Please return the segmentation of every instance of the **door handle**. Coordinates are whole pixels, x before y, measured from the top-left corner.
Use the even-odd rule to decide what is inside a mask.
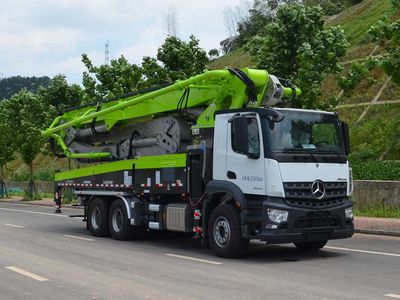
[[[230,179],[236,179],[237,177],[235,173],[231,171],[228,171],[227,173],[227,177]]]

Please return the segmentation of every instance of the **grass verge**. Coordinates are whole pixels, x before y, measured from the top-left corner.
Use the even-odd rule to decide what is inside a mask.
[[[373,207],[365,208],[354,208],[353,211],[355,216],[366,217],[388,218],[400,218],[400,207],[393,207],[380,204]]]

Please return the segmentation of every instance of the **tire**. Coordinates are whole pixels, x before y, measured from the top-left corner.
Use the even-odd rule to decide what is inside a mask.
[[[110,233],[112,238],[118,240],[129,240],[134,239],[136,232],[136,227],[131,225],[128,218],[125,203],[120,199],[116,199],[112,204],[110,208],[108,220],[109,228]]]
[[[109,236],[108,223],[108,206],[106,201],[100,198],[95,198],[90,202],[88,210],[88,227],[93,236],[100,237],[104,237]]]
[[[239,213],[238,209],[230,205],[225,204],[217,207],[212,211],[209,221],[208,228],[208,232],[209,242],[211,247],[217,256],[228,258],[234,258],[242,256],[245,254],[248,247],[249,242],[250,241],[242,237]]]
[[[293,244],[300,250],[305,251],[314,251],[318,250],[322,248],[326,245],[327,241],[325,240],[321,241],[303,242],[298,242]]]

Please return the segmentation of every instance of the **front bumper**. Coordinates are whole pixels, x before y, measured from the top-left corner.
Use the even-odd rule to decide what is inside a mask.
[[[265,240],[268,243],[288,243],[310,241],[315,241],[348,238],[352,236],[354,232],[353,220],[345,218],[345,209],[353,206],[352,202],[347,199],[334,206],[320,208],[310,207],[297,207],[289,205],[281,198],[267,197],[261,204],[257,214],[256,210],[246,209],[242,210],[241,216],[242,224],[242,234],[245,238]],[[288,221],[279,224],[273,223],[268,219],[267,208],[272,208],[289,211]]]

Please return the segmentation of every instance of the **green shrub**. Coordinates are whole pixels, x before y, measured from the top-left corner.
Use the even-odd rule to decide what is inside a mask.
[[[400,161],[371,161],[353,160],[349,163],[353,171],[353,178],[360,180],[400,180]]]
[[[357,162],[362,162],[370,160],[373,160],[378,158],[378,153],[372,149],[372,147],[368,145],[363,145],[363,147],[359,150],[356,152],[351,153],[349,158],[351,162],[352,161]]]
[[[78,199],[76,195],[75,196],[74,191],[72,188],[68,188],[64,190],[62,200],[62,204],[74,204],[78,203]]]
[[[34,176],[35,180],[44,181],[53,181],[54,179],[54,170],[38,170],[35,174]]]

